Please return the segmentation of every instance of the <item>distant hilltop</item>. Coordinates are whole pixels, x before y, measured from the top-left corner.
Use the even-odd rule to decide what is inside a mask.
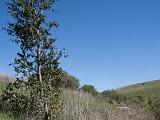
[[[123,95],[132,96],[142,96],[146,97],[154,95],[160,95],[160,80],[151,80],[153,81],[142,82],[144,83],[139,83],[131,85],[126,86],[116,89],[117,92],[123,94]]]

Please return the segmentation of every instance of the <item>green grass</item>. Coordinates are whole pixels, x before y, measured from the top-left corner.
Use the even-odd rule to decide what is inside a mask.
[[[131,85],[117,89],[117,92],[124,95],[129,96],[141,96],[148,97],[154,95],[160,95],[160,80],[153,80],[155,81],[151,81],[137,84]]]

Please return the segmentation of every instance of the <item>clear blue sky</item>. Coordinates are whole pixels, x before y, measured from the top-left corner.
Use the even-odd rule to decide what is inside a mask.
[[[59,0],[56,5],[58,12],[55,16],[55,18],[49,18],[52,19],[56,19],[60,23],[60,27],[54,33],[57,38],[58,36],[58,42],[57,44],[58,48],[65,47],[69,56],[67,59],[64,59],[61,66],[67,71],[71,74],[75,76],[79,79],[81,84],[90,84],[95,85],[97,89],[101,91],[105,89],[114,88],[148,80],[160,79],[160,6],[160,0]],[[13,68],[8,66],[9,63],[11,63],[16,55],[17,50],[17,46],[9,40],[9,36],[5,32],[1,30],[0,35],[0,72],[14,74]],[[5,26],[10,19],[7,14],[7,10],[5,4],[4,5],[5,0],[2,0],[0,4],[0,27]]]

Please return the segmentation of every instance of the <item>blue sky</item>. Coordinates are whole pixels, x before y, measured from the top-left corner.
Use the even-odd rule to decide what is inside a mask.
[[[144,81],[156,79],[160,79],[160,6],[160,0],[59,0],[55,6],[58,11],[54,17],[49,17],[50,19],[54,19],[58,21],[60,25],[60,27],[52,33],[58,38],[57,46],[58,48],[65,47],[70,57],[63,59],[61,66],[67,71],[71,74],[75,76],[79,79],[81,84],[90,84],[95,85],[97,89],[101,91],[107,89],[115,88],[127,85]],[[10,37],[4,32],[6,31],[1,30],[0,35],[0,72],[11,74],[14,74],[13,68],[7,65],[12,62],[18,50],[17,45],[8,40]],[[5,4],[4,5],[5,0],[2,0],[0,7],[0,28],[7,26],[7,21],[10,20]]]

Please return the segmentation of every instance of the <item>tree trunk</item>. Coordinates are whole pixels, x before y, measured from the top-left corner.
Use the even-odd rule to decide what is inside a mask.
[[[38,71],[38,76],[41,86],[40,91],[41,89],[41,93],[40,94],[42,98],[43,95],[43,86],[42,88],[43,84],[41,71],[40,56],[40,53],[41,55],[40,50],[40,45],[38,45],[37,48],[37,57],[38,61],[37,59],[38,70],[37,73]]]

